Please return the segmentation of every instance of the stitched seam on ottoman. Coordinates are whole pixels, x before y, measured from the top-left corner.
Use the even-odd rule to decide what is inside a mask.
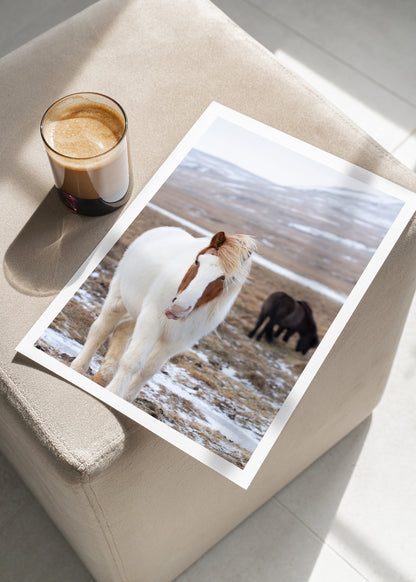
[[[27,400],[25,396],[18,391],[15,383],[8,373],[4,369],[0,367],[0,383],[4,385],[6,389],[4,393],[7,400],[23,417],[25,411],[28,417],[34,422],[30,427],[43,445],[47,447],[59,460],[65,461],[73,467],[82,476],[88,476],[89,472],[94,472],[93,468],[97,458],[93,459],[91,457],[82,461],[73,453],[63,439],[58,436],[53,434],[47,427],[36,422],[36,417],[40,416],[36,408]],[[111,445],[117,444],[123,440],[123,436],[118,436],[111,441],[104,447],[102,447],[98,459],[104,458],[105,454],[109,452]],[[63,456],[61,452],[55,443],[60,444],[67,454],[67,457]],[[23,405],[25,409],[24,411],[19,410],[18,404]],[[14,386],[14,391],[10,390],[10,385]]]
[[[120,582],[128,582],[128,578],[124,568],[124,565],[119,552],[109,525],[102,507],[92,486],[89,477],[88,480],[81,485],[92,511],[95,516],[111,556],[120,577]]]

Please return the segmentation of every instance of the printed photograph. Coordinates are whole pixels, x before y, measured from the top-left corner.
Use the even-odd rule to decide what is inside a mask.
[[[145,207],[35,342],[35,348],[58,361],[242,470],[282,407],[335,318],[403,207],[403,201],[373,189],[348,174],[339,172],[233,122],[219,117],[206,129]]]

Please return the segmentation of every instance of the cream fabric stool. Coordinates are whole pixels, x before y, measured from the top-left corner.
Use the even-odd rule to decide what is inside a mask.
[[[95,219],[73,215],[52,196],[50,170],[39,138],[38,124],[45,107],[64,94],[85,90],[107,93],[120,101],[129,113],[135,192],[139,191],[213,99],[416,191],[416,177],[323,99],[206,0],[103,0],[0,60],[3,153],[1,159],[3,225],[0,234],[4,263],[1,285],[1,382],[0,435],[2,449],[98,581],[160,582],[172,580],[192,562],[370,414],[381,397],[416,284],[416,233],[414,224],[403,234],[247,492],[77,389],[14,354],[14,347],[116,219],[118,213]]]

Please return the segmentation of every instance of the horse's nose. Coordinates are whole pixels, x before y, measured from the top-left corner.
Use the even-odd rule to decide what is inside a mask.
[[[176,301],[177,297],[175,297],[172,299],[172,303],[174,303]]]

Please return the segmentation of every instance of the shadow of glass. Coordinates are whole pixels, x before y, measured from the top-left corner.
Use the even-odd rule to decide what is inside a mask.
[[[27,198],[30,204],[40,205],[7,250],[3,263],[5,275],[10,284],[21,293],[34,296],[54,295],[63,287],[101,239],[120,214],[120,210],[105,216],[93,218],[72,214],[59,200],[53,188],[42,201],[45,191],[42,181],[37,182],[37,172],[28,172],[27,166],[21,162],[21,153],[37,128],[45,108],[57,98],[75,91],[80,70],[104,40],[107,33],[129,5],[132,0],[120,0],[120,2],[98,2],[69,20],[58,25],[43,36],[35,39],[2,59],[2,74],[4,78],[13,80],[13,114],[19,118],[20,132],[16,140],[15,123],[5,124],[3,141],[10,143],[8,155],[4,160],[3,178],[13,185],[14,194],[21,200]],[[115,92],[114,83],[104,75],[99,86],[93,88],[99,90],[103,84],[111,95]],[[27,87],[36,87],[36,100],[28,106]],[[71,43],[71,50],[67,50],[63,42],[76,30],[77,42]],[[39,143],[39,157],[43,156],[43,163],[48,164],[42,147]],[[51,86],[51,61],[55,72],[53,84]]]
[[[35,296],[43,296],[54,295],[64,287],[74,273],[81,265],[120,215],[121,209],[100,217],[90,217],[73,214],[59,199],[56,190],[52,188],[29,220],[9,247],[4,258],[4,269],[5,275],[10,285],[23,294]]]

